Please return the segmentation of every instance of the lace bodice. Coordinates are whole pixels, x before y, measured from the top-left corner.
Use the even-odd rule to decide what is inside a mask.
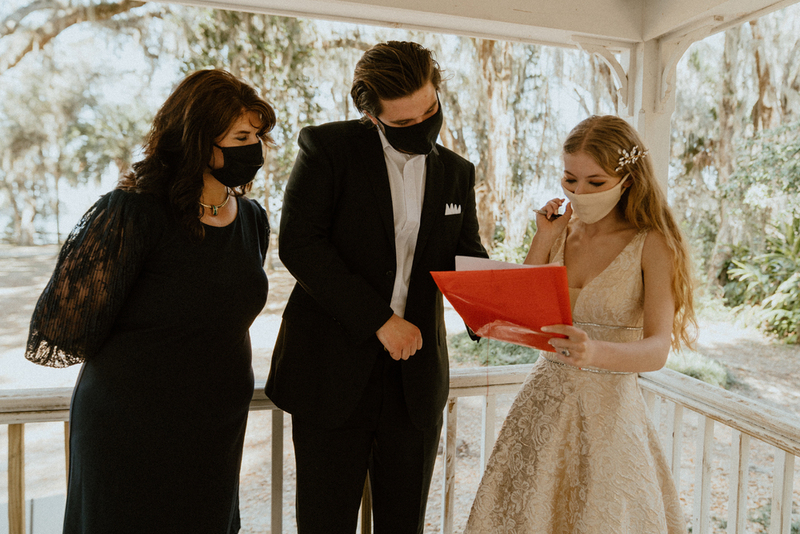
[[[642,339],[644,291],[641,264],[642,250],[648,231],[640,231],[628,244],[611,263],[608,267],[581,289],[570,288],[571,299],[574,300],[572,312],[574,324],[587,332],[591,338],[607,341],[626,342]],[[565,231],[551,248],[550,261],[564,266],[564,250],[566,242],[567,231]]]

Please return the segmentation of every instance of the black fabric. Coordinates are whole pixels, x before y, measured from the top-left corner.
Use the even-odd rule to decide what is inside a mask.
[[[335,430],[320,426],[293,415],[292,425],[297,467],[297,510],[298,534],[353,534],[356,530],[360,501],[367,471],[372,483],[373,518],[376,534],[423,534],[427,497],[437,453],[441,424],[421,430],[410,421],[404,397],[401,375],[401,363],[393,360],[384,352],[378,355],[362,397],[350,418]]]
[[[392,315],[390,304],[396,268],[392,199],[384,154],[378,131],[355,120],[304,128],[299,135],[299,153],[286,187],[282,213],[279,251],[284,264],[298,281],[288,300],[272,358],[266,393],[283,410],[331,429],[343,423],[353,411],[366,386],[376,353],[383,349],[375,333]],[[404,318],[421,329],[423,348],[400,365],[409,416],[418,428],[430,428],[439,422],[448,395],[449,369],[442,298],[429,271],[454,269],[456,254],[487,257],[479,239],[474,190],[475,176],[473,164],[439,145],[427,158],[425,192]],[[447,205],[460,206],[461,212],[446,215]]]
[[[89,209],[67,239],[60,252],[56,268],[37,304],[32,318],[25,357],[34,363],[54,367],[64,367],[83,362],[88,354],[96,353],[108,335],[115,318],[138,275],[144,257],[159,238],[166,219],[163,211],[154,208],[154,199],[115,191],[104,196]]]
[[[270,232],[264,210],[254,200],[238,199],[238,218],[224,228],[205,226],[205,240],[196,243],[170,218],[168,209],[151,197],[117,190],[103,197],[85,216],[65,245],[51,281],[39,301],[32,322],[28,359],[47,359],[59,365],[85,359],[71,402],[70,468],[64,533],[235,533],[239,530],[238,481],[246,422],[253,386],[249,326],[265,305],[268,286],[263,267]]]

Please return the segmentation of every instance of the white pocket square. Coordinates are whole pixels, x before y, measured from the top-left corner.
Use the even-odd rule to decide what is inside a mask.
[[[450,215],[454,215],[461,214],[461,207],[460,205],[452,204],[446,204],[445,209],[445,216]]]

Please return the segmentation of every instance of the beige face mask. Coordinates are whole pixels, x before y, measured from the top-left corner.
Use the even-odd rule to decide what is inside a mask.
[[[623,183],[625,180],[623,177],[617,185],[608,190],[596,193],[584,194],[575,195],[562,186],[562,190],[571,203],[574,214],[583,222],[587,224],[595,223],[605,217],[617,204],[623,193]]]

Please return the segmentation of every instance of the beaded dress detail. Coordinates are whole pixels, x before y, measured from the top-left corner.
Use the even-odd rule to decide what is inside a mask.
[[[546,533],[615,534],[674,534],[687,532],[677,493],[655,429],[651,422],[634,373],[615,373],[573,367],[557,361],[552,353],[542,352],[517,396],[503,425],[484,474],[465,531],[470,534],[542,534]],[[585,330],[592,339],[622,342],[641,340],[643,319],[643,285],[640,260],[647,231],[638,233],[605,270],[583,288],[570,290],[575,325]],[[566,229],[551,249],[550,261],[563,266]]]

